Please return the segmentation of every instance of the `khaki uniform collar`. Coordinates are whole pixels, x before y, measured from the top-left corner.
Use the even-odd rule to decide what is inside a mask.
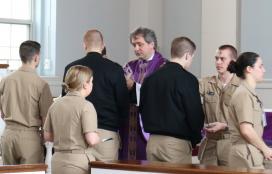
[[[235,86],[239,86],[240,84],[240,78],[238,77],[234,74],[232,78],[229,83],[230,84]],[[212,76],[209,81],[209,83],[220,84],[221,84],[220,80],[219,80],[218,76]]]
[[[221,90],[223,89],[223,88],[222,84],[219,79],[218,76],[214,76],[210,77],[210,78],[208,82],[209,83],[215,85]]]
[[[236,75],[235,73],[230,82],[230,84],[235,86],[239,86],[241,82],[240,78],[236,76]]]
[[[209,81],[207,82],[212,83],[218,84],[219,80],[217,76],[212,76],[209,80]]]
[[[36,70],[29,67],[21,67],[17,70],[21,71],[33,73],[36,73]]]
[[[242,85],[243,83],[243,85],[250,93],[258,98],[256,93],[255,89],[250,86],[249,85],[244,79],[241,83]]]
[[[70,92],[69,92],[65,95],[68,96],[76,96],[83,97],[79,91],[72,91]]]

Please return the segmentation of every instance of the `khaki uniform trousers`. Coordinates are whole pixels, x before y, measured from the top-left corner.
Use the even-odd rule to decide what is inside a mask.
[[[264,169],[264,164],[263,166],[264,160],[263,154],[257,149],[257,148],[250,144],[240,143],[242,144],[236,144],[232,145],[229,158],[229,166],[233,168],[239,168],[258,169]]]
[[[264,168],[267,169],[272,169],[272,161],[268,160],[265,159],[264,162]]]
[[[44,163],[44,150],[42,145],[42,141],[40,135],[40,133],[37,128],[16,128],[7,126],[1,138],[3,164],[6,165],[27,164]]]
[[[118,160],[118,156],[120,143],[120,137],[118,133],[113,131],[110,131],[102,129],[98,129],[98,134],[101,140],[105,139],[112,138],[112,140],[101,142],[93,147],[93,155],[94,155],[96,160],[101,161],[107,161]]]
[[[73,150],[69,151],[56,151],[53,156],[52,159],[51,163],[52,165],[52,174],[88,174],[90,173],[90,169],[89,165],[90,161],[95,161],[95,159],[91,152],[86,152],[85,154],[84,150]]]
[[[147,143],[146,151],[147,153],[147,160],[150,161],[156,161],[165,162],[176,163],[191,164],[192,162],[192,147],[190,142],[189,141],[176,138],[168,136],[158,135],[153,135],[155,134],[151,135]]]
[[[228,166],[229,155],[231,146],[230,138],[226,138],[226,139],[215,140],[211,139],[204,139],[201,143],[199,150],[199,159],[201,164],[209,165],[222,166]]]

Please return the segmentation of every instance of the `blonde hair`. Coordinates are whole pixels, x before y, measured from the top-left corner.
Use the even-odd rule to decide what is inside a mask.
[[[85,66],[80,65],[77,65],[70,67],[66,74],[65,79],[65,83],[64,81],[63,86],[66,92],[70,92],[77,91],[81,90],[83,88],[83,84],[90,81],[91,77],[93,77],[93,71],[89,68]]]

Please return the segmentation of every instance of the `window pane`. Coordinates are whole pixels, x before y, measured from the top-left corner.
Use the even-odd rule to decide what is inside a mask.
[[[29,39],[29,26],[27,25],[21,25],[13,24],[11,27],[11,47],[19,47],[22,42]]]
[[[21,19],[30,20],[31,18],[31,0],[12,0],[12,13],[11,17],[14,19]],[[9,1],[11,0],[7,0]]]
[[[19,51],[19,47],[15,47],[17,48],[11,48],[11,59],[15,59],[20,60]]]
[[[8,69],[11,70],[17,70],[21,65],[21,61],[19,60],[11,60],[9,61],[9,65]]]
[[[3,46],[10,46],[11,42],[10,44],[10,33],[11,25],[9,24],[1,24],[0,22],[0,39],[1,37],[0,42],[0,47]]]
[[[31,9],[32,3],[31,5],[31,0],[0,0],[0,18],[6,18],[17,19],[30,20],[31,18]]]
[[[7,64],[9,62],[6,60],[1,60],[0,58],[0,64]]]
[[[0,0],[0,18],[10,18],[11,16],[11,5],[12,1],[10,0]]]
[[[5,60],[10,59],[10,47],[0,47],[0,59],[7,59]]]

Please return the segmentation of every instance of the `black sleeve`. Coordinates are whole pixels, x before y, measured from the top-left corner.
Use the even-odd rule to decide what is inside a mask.
[[[132,88],[129,92],[129,102],[135,104],[137,104],[136,89],[136,85],[135,81]]]
[[[126,80],[124,74],[123,69],[120,67],[117,74],[116,75],[115,84],[114,89],[117,106],[121,117],[119,118],[123,119],[128,117],[129,113],[129,96],[128,89],[126,84]]]
[[[202,107],[201,100],[199,92],[199,85],[197,79],[193,78],[194,79],[188,79],[186,83],[181,85],[182,92],[183,96],[183,105],[185,110],[187,123],[191,131],[191,143],[194,148],[196,144],[200,142],[202,138],[201,133],[204,123],[204,115]]]

